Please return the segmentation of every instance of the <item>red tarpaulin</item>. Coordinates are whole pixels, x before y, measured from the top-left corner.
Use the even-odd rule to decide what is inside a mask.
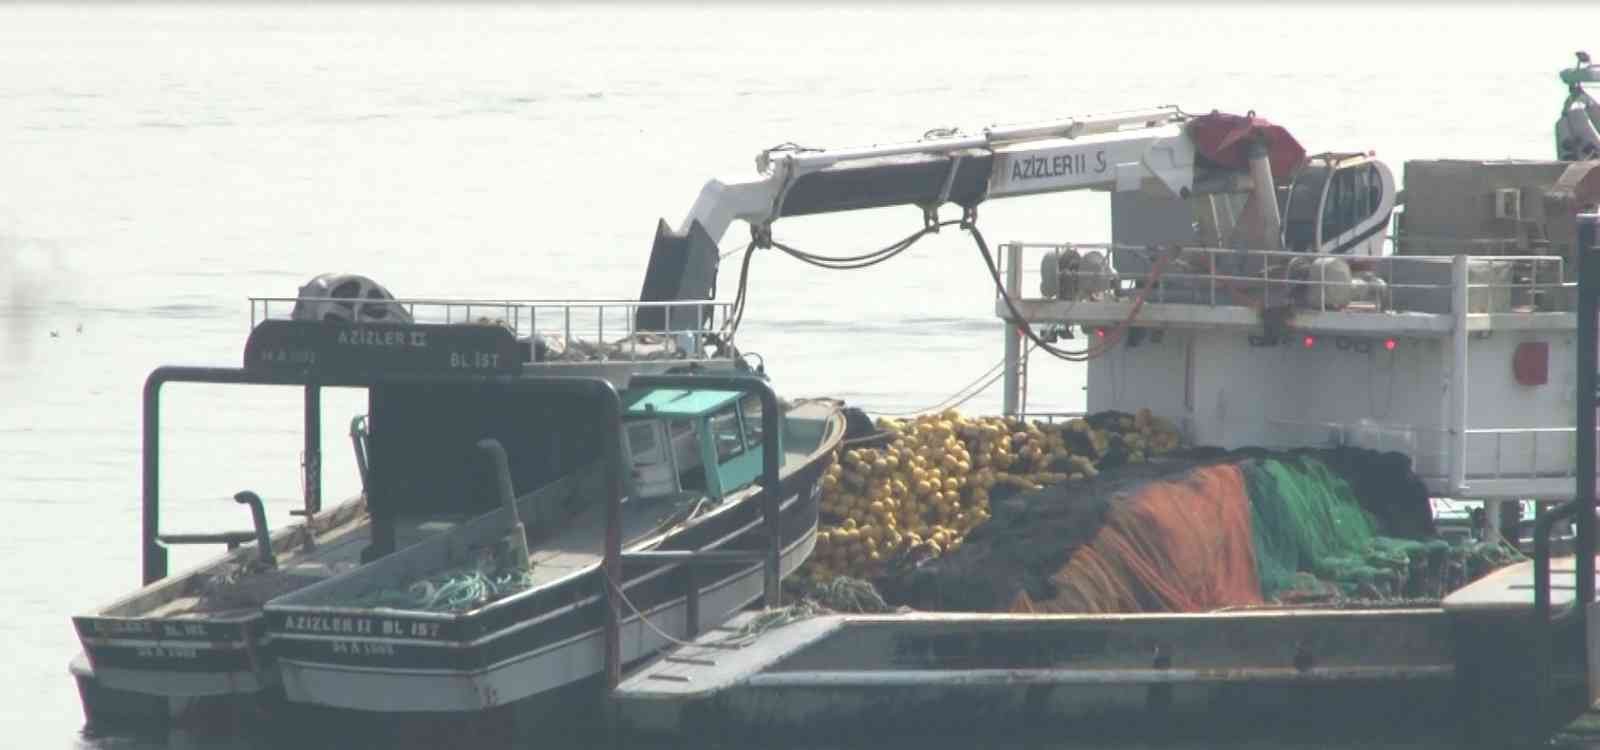
[[[1272,174],[1275,179],[1286,179],[1300,166],[1306,155],[1304,148],[1284,128],[1252,115],[1242,116],[1214,111],[1189,120],[1186,131],[1203,157],[1220,165],[1243,170],[1247,168],[1247,144],[1258,137],[1265,139]]]

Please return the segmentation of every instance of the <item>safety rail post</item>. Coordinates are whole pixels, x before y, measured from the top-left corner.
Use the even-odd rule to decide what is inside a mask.
[[[1014,416],[1019,412],[1021,352],[1022,348],[1020,328],[1024,321],[1004,319],[1004,334],[1003,415]],[[1023,247],[1016,242],[1004,246],[1005,279],[1006,293],[1011,299],[1020,299]]]
[[[304,423],[307,427],[303,436],[304,443],[302,462],[303,496],[303,510],[290,512],[294,515],[303,516],[309,522],[316,514],[321,512],[322,502],[322,482],[321,478],[322,458],[320,429],[310,429],[312,425],[321,425],[321,403],[319,386],[313,383],[304,386]]]
[[[1469,351],[1469,331],[1467,325],[1469,298],[1468,255],[1454,255],[1452,259],[1452,345],[1449,350],[1450,378],[1449,418],[1451,444],[1450,448],[1449,484],[1451,492],[1459,496],[1466,490],[1466,419],[1468,399],[1467,362]]]
[[[1588,214],[1577,216],[1576,256],[1579,279],[1578,293],[1577,392],[1576,439],[1577,443],[1575,500],[1580,504],[1576,526],[1576,557],[1579,562],[1576,573],[1577,606],[1582,610],[1595,599],[1595,584],[1596,404],[1597,371],[1600,367],[1600,353],[1597,349],[1597,337],[1600,333],[1600,322],[1596,319],[1600,310],[1600,253],[1600,239],[1597,235],[1600,216]]]

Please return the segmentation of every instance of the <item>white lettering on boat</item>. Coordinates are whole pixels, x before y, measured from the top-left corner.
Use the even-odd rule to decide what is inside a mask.
[[[362,635],[372,634],[374,629],[370,620],[364,618],[291,615],[285,619],[285,625],[288,630],[313,633],[351,634]]]
[[[475,370],[480,369],[494,369],[498,367],[498,353],[471,352],[450,352],[450,366],[454,368]]]
[[[388,656],[395,656],[395,648],[392,644],[360,641],[334,641],[331,645],[333,653],[339,655]]]
[[[172,646],[141,646],[136,649],[137,658],[161,658],[194,659],[198,657],[198,649],[192,647]]]
[[[165,637],[178,638],[189,638],[198,637],[203,638],[207,635],[205,626],[200,623],[163,623],[162,628],[162,633]]]
[[[441,625],[435,622],[412,622],[388,619],[376,620],[367,618],[309,615],[290,615],[285,618],[284,626],[286,630],[310,633],[344,635],[366,635],[403,638],[439,638]]]
[[[94,620],[90,623],[95,634],[102,635],[155,634],[155,624],[150,622],[134,620]]]
[[[337,338],[338,344],[354,346],[396,348],[427,348],[427,333],[422,331],[379,330],[359,327],[339,331]]]
[[[1011,180],[1016,181],[1050,178],[1070,175],[1099,174],[1106,172],[1108,165],[1105,150],[1094,152],[1094,164],[1091,172],[1088,153],[1061,154],[1050,157],[1029,157],[1011,161]]]

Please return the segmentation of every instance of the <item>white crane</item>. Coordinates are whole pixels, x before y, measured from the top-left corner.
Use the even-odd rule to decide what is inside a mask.
[[[647,301],[708,299],[714,292],[721,239],[736,220],[748,223],[757,247],[771,243],[771,224],[783,217],[912,204],[923,209],[925,227],[939,226],[938,209],[948,202],[961,207],[964,222],[973,222],[978,205],[987,200],[1073,190],[1136,191],[1173,200],[1242,193],[1249,196],[1238,217],[1227,217],[1260,248],[1376,255],[1395,200],[1395,185],[1390,171],[1368,154],[1326,154],[1309,158],[1287,130],[1250,115],[1187,114],[1173,106],[1020,125],[991,126],[971,135],[953,130],[930,131],[917,141],[843,149],[811,149],[787,144],[759,154],[756,177],[709,181],[675,231],[660,220],[640,299]],[[658,331],[665,322],[658,309],[640,311],[639,328]]]

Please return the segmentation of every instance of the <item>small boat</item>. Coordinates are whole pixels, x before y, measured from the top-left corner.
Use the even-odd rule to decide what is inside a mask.
[[[540,456],[515,462],[517,483],[530,488],[544,487],[591,463],[606,438],[591,419],[597,406],[639,374],[664,374],[687,368],[717,376],[750,372],[731,346],[704,347],[707,304],[693,305],[692,324],[677,332],[636,326],[642,310],[657,310],[675,303],[398,300],[365,276],[319,276],[295,298],[255,298],[242,368],[159,367],[146,381],[144,399],[142,588],[73,619],[83,650],[71,663],[88,723],[97,731],[197,724],[235,724],[280,701],[279,672],[261,609],[269,600],[353,570],[393,552],[457,529],[501,504],[474,444],[483,437],[495,438],[514,456]],[[305,498],[297,522],[271,530],[266,507],[254,492],[237,492],[233,499],[250,506],[252,529],[217,533],[170,533],[164,526],[160,493],[161,392],[172,382],[288,386],[305,390]],[[321,387],[366,388],[370,411],[353,419],[350,433],[364,492],[328,508],[321,505]],[[227,546],[228,552],[180,575],[168,576],[168,548],[194,544]],[[558,321],[559,331],[541,330],[538,322]]]
[[[495,511],[364,567],[275,599],[266,605],[267,624],[288,701],[387,713],[482,712],[528,700],[606,674],[603,625],[608,599],[604,565],[608,507],[598,463],[543,487],[516,503],[516,515]],[[763,517],[763,449],[767,440],[777,443],[781,576],[804,562],[814,544],[821,477],[846,429],[840,405],[832,401],[802,401],[784,410],[776,433],[761,427],[762,404],[755,396],[718,388],[643,387],[624,390],[624,427],[634,489],[620,506],[620,547],[625,551],[762,551],[769,543]],[[627,562],[622,569],[621,660],[632,664],[706,627],[714,627],[763,596],[763,563],[719,560],[694,566],[673,561]]]

